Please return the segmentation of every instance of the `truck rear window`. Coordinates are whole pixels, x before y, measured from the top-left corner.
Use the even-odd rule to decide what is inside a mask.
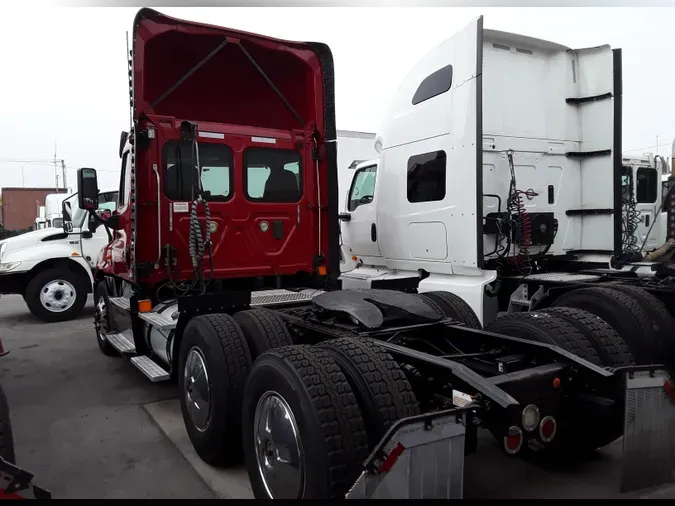
[[[659,179],[659,175],[656,169],[650,168],[638,168],[637,173],[637,178],[636,199],[638,203],[656,203],[657,198]]]
[[[199,143],[199,161],[201,168],[201,179],[203,190],[210,193],[209,201],[226,201],[231,197],[233,155],[231,150],[228,146],[221,144],[215,144]],[[193,184],[196,184],[196,156],[191,159],[191,150],[189,146],[187,148],[181,147],[182,151],[181,155],[182,163],[177,165],[179,158],[178,145],[177,141],[169,141],[164,145],[163,152],[164,165],[163,176],[163,186],[166,197],[175,201],[189,201],[193,199]]]
[[[279,149],[261,148],[248,148],[244,154],[244,161],[245,179],[244,186],[248,200],[263,202],[287,202],[291,203],[298,202],[302,195],[302,170],[300,154],[296,151]]]

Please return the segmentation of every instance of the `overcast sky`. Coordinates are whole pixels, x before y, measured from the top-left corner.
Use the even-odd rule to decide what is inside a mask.
[[[485,16],[485,27],[547,39],[575,48],[606,44],[623,49],[624,103],[624,150],[637,153],[654,150],[658,134],[661,154],[668,155],[675,132],[675,66],[671,63],[675,50],[675,8],[505,8],[449,8],[168,8],[159,10],[171,16],[216,24],[286,39],[322,41],[330,45],[335,59],[337,128],[376,132],[389,101],[408,71],[423,55],[481,13]],[[117,187],[119,132],[129,126],[128,90],[125,55],[125,32],[131,30],[136,8],[40,8],[22,9],[3,6],[0,45],[3,49],[3,70],[0,82],[0,186],[54,186],[54,165],[27,162],[53,158],[55,140],[58,158],[64,158],[68,169],[68,186],[75,186],[75,168],[85,166],[97,168],[101,189]],[[13,164],[9,159],[27,161]]]

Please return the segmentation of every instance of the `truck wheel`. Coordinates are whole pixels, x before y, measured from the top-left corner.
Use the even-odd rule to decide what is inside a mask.
[[[334,359],[345,376],[356,397],[364,419],[368,440],[369,450],[373,450],[393,423],[402,418],[419,414],[419,406],[411,386],[399,365],[387,351],[373,340],[353,338],[341,338],[327,341],[319,345]]]
[[[658,339],[651,317],[647,314],[633,298],[618,290],[612,288],[598,287],[590,287],[586,288],[577,288],[563,294],[553,302],[553,306],[558,307],[562,306],[583,309],[598,316],[616,330],[626,343],[637,364],[643,365],[659,362],[656,354]]]
[[[440,315],[445,317],[454,319],[472,328],[479,329],[483,329],[480,321],[470,306],[462,299],[456,295],[449,292],[439,291],[432,291],[419,294],[419,297],[423,299],[426,303]]]
[[[571,324],[586,337],[597,353],[603,366],[618,367],[632,365],[634,360],[625,342],[617,332],[612,327],[599,317],[585,310],[563,307],[554,307],[541,310],[539,312],[559,316]]]
[[[10,414],[8,402],[3,388],[0,385],[0,457],[6,461],[13,464],[15,463],[15,453],[13,435],[10,418]]]
[[[645,313],[651,317],[655,326],[655,333],[659,337],[658,344],[657,355],[662,362],[664,357],[670,360],[675,359],[675,321],[664,303],[655,296],[643,288],[636,286],[611,283],[611,288],[620,291],[633,298],[634,301],[638,303]]]
[[[56,322],[72,320],[80,314],[86,301],[87,295],[86,282],[76,273],[64,268],[53,268],[37,273],[27,284],[25,300],[30,311],[37,317],[47,322]]]
[[[253,360],[266,351],[272,349],[293,344],[292,339],[284,321],[275,313],[269,310],[263,309],[253,309],[238,312],[234,316],[245,336],[251,352]]]
[[[327,352],[317,346],[293,345],[268,351],[260,356],[254,364],[245,388],[243,412],[243,440],[246,465],[255,498],[292,499],[342,499],[359,475],[362,463],[368,455],[366,431],[357,400],[344,374]]]
[[[234,319],[227,314],[207,314],[193,317],[186,325],[180,344],[178,376],[181,409],[186,429],[195,450],[203,461],[214,466],[230,465],[241,460],[241,410],[244,385],[252,362],[250,352],[243,333]]]
[[[500,333],[510,336],[554,345],[596,365],[601,365],[600,359],[588,339],[572,325],[559,316],[537,312],[524,312],[520,313],[512,313],[501,316],[487,326],[485,330],[496,333]]]
[[[111,310],[105,282],[101,280],[98,284],[95,291],[95,302],[94,324],[98,345],[102,353],[107,356],[120,356],[117,352],[107,340],[104,335],[109,332],[114,328],[113,321],[113,315]]]

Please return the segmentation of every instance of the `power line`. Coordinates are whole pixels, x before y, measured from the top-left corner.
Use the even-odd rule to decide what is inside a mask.
[[[54,162],[53,160],[38,160],[20,159],[0,158],[0,163],[14,163],[27,164],[49,166],[53,166]],[[95,169],[99,172],[112,172],[119,173],[121,170],[109,169]],[[74,167],[67,165],[64,166],[69,170],[73,170],[75,171],[79,169],[79,167]]]
[[[623,150],[623,153],[627,153],[637,151],[656,148],[663,146],[667,146],[673,144],[670,142],[668,143],[660,143],[656,145],[652,145],[640,148],[638,148],[627,150]]]

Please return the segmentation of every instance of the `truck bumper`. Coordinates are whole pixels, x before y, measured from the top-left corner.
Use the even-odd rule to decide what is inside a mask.
[[[23,294],[26,288],[24,280],[26,272],[11,272],[13,273],[0,274],[0,295],[19,294]]]

